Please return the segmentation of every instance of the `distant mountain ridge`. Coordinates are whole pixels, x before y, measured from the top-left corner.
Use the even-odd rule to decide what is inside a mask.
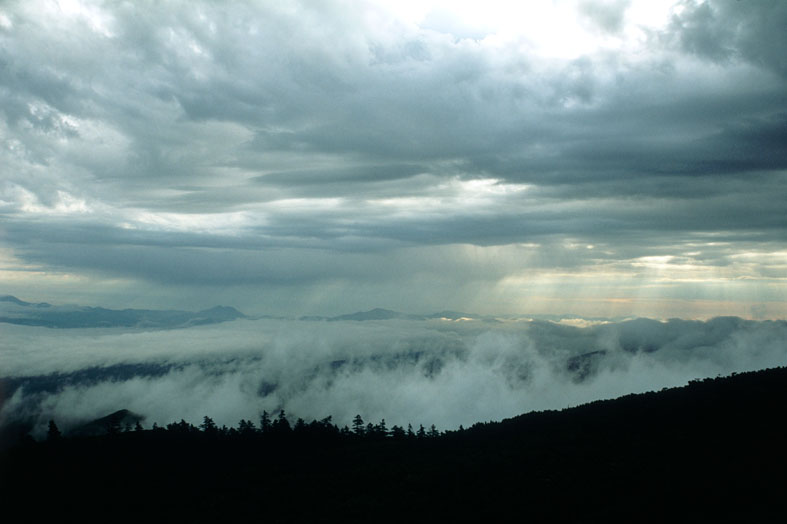
[[[407,313],[381,308],[376,308],[369,310],[334,316],[302,316],[298,320],[313,321],[362,321],[385,320],[428,320],[439,319],[455,321],[468,320],[472,320],[495,321],[495,318],[453,311],[445,311],[423,315]]]
[[[374,320],[382,320],[401,319],[418,320],[422,319],[422,316],[403,313],[391,310],[380,308],[374,308],[374,309],[367,311],[341,315],[327,318],[330,321],[336,321],[353,320],[357,321]]]
[[[429,320],[462,321],[472,320],[495,323],[500,322],[506,319],[513,320],[539,320],[553,322],[558,322],[580,320],[591,322],[602,322],[632,320],[632,317],[587,317],[574,314],[538,314],[516,315],[483,315],[451,310],[447,310],[426,314],[405,313],[383,308],[376,308],[366,311],[361,311],[334,316],[316,315],[301,316],[297,320],[308,321],[363,321],[386,320]],[[263,318],[275,318],[273,317],[259,317]]]
[[[255,315],[249,316],[230,306],[217,306],[201,311],[131,309],[116,310],[98,307],[71,305],[56,306],[45,302],[35,303],[25,301],[11,295],[0,296],[0,322],[16,324],[57,328],[118,327],[182,327],[223,322],[240,318],[286,320],[287,316]],[[554,322],[577,319],[577,315],[529,315],[525,317],[511,316],[500,317],[449,310],[426,314],[407,313],[383,308],[375,308],[368,310],[330,316],[326,315],[310,315],[297,317],[301,321],[352,321],[356,322],[371,321],[403,320],[418,321],[438,320],[458,322],[471,320],[497,324],[505,319],[519,319],[544,320]],[[594,321],[627,320],[623,317],[613,318],[586,318],[582,320]]]
[[[117,310],[98,307],[71,305],[56,306],[46,303],[35,303],[27,302],[10,295],[0,297],[0,322],[22,325],[56,328],[140,327],[149,328],[169,328],[218,323],[247,317],[232,306],[217,306],[201,311],[130,309]]]
[[[0,302],[9,302],[21,306],[42,308],[43,307],[51,307],[51,304],[43,302],[41,303],[32,303],[21,300],[14,296],[10,295],[0,296]]]

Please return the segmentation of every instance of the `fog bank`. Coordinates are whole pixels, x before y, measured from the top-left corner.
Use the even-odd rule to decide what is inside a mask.
[[[557,409],[598,399],[680,385],[691,379],[784,365],[787,359],[787,321],[748,321],[730,316],[705,321],[639,319],[608,323],[579,323],[580,327],[545,321],[511,320],[497,322],[399,319],[372,321],[238,320],[221,324],[157,331],[118,328],[55,330],[39,327],[4,325],[0,346],[1,403],[0,425],[24,418],[34,424],[39,435],[51,417],[65,429],[125,407],[146,416],[145,427],[184,419],[196,424],[207,414],[219,423],[234,427],[241,418],[258,421],[261,412],[285,409],[290,418],[319,419],[331,414],[339,425],[349,424],[355,413],[374,423],[385,417],[387,424],[436,424],[440,430],[513,416],[530,410]]]

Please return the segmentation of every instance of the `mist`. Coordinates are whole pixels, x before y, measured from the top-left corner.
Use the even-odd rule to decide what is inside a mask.
[[[60,330],[4,324],[0,346],[1,392],[0,425],[24,419],[34,425],[33,435],[41,435],[50,418],[66,429],[123,408],[145,415],[145,428],[182,419],[197,424],[208,414],[220,425],[235,426],[241,418],[257,422],[262,411],[285,410],[289,418],[320,419],[329,415],[342,427],[358,413],[367,421],[413,426],[434,424],[444,430],[481,421],[496,420],[534,410],[559,409],[599,399],[681,385],[693,379],[784,365],[787,358],[787,321],[749,321],[731,316],[702,321],[637,319],[619,322],[575,322],[582,327],[541,320],[460,321],[440,320],[328,321],[245,319],[219,324],[168,330],[113,328]]]

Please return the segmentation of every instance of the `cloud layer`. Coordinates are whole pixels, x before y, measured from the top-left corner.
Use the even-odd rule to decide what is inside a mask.
[[[7,326],[0,344],[6,394],[0,413],[0,425],[21,417],[33,421],[40,433],[52,417],[64,428],[125,408],[147,416],[147,425],[168,423],[183,418],[197,424],[205,414],[230,427],[243,418],[257,421],[262,410],[285,410],[292,416],[310,420],[332,415],[338,424],[349,424],[355,413],[375,422],[384,417],[389,424],[435,424],[445,429],[540,409],[557,409],[597,399],[685,384],[690,379],[783,365],[787,357],[787,324],[782,321],[754,322],[726,316],[705,322],[674,319],[666,322],[643,319],[614,323],[585,323],[583,327],[545,321],[508,321],[500,322],[428,320],[348,321],[238,320],[222,324],[163,331],[108,329],[70,330],[67,338],[58,330],[25,326]]]
[[[34,299],[99,297],[106,305],[207,307],[219,300],[255,312],[327,312],[383,306],[406,310],[452,308],[495,312],[535,310],[617,313],[612,299],[635,301],[640,314],[703,316],[724,313],[784,317],[785,233],[787,96],[784,30],[787,12],[782,2],[684,1],[657,12],[650,2],[558,2],[550,9],[491,3],[485,15],[432,2],[419,7],[366,1],[350,8],[342,2],[126,4],[63,2],[7,2],[0,10],[0,194],[2,283],[7,292]]]

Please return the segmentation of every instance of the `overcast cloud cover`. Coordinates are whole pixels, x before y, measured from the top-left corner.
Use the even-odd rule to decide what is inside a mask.
[[[162,424],[183,417],[195,423],[206,413],[227,424],[281,408],[308,419],[333,415],[340,424],[359,412],[367,419],[447,427],[683,383],[692,378],[785,364],[787,289],[787,3],[781,0],[639,1],[635,0],[514,2],[457,0],[188,2],[12,1],[0,2],[0,293],[27,301],[121,308],[202,310],[218,305],[235,306],[252,317],[216,325],[166,330],[130,328],[58,330],[0,323],[0,424],[22,413],[43,426],[51,416],[65,426],[126,407]],[[256,317],[333,316],[378,307],[418,314],[449,310],[499,316],[504,322],[420,320],[314,322]],[[21,385],[19,377],[40,377],[59,372],[55,389]],[[578,327],[544,321],[511,320],[549,314],[572,314]],[[594,318],[666,318],[595,324]]]
[[[757,318],[785,318],[787,162],[787,4],[779,0],[648,2],[625,1],[483,2],[95,2],[61,1],[5,1],[0,7],[0,286],[25,300],[131,307],[204,308],[223,302],[251,313],[322,314],[380,307],[411,311],[453,309],[492,313],[560,313],[700,318],[723,314]]]

